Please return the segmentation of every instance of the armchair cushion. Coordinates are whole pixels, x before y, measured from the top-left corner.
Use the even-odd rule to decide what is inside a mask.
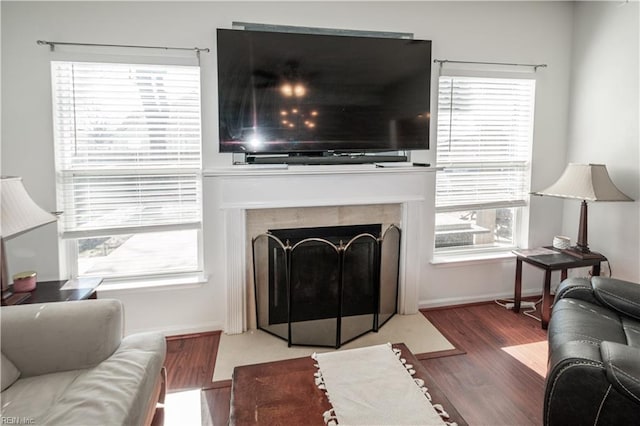
[[[119,349],[109,358],[94,368],[84,371],[71,383],[42,420],[42,424],[99,425],[117,424],[130,425],[142,424],[152,397],[154,385],[164,362],[165,342],[163,337],[155,333],[146,333],[130,336],[124,339]]]
[[[563,345],[568,342],[579,341],[587,342],[597,346],[604,340],[620,343],[626,343],[627,339],[624,329],[618,317],[602,306],[579,300],[567,298],[557,301],[553,307],[553,313],[554,327],[549,326],[548,333],[549,351],[552,355]]]
[[[39,419],[43,419],[47,413],[65,393],[67,388],[83,373],[83,370],[74,370],[24,378],[17,381],[2,393],[3,406],[2,409],[2,415],[12,417],[16,416],[20,418],[26,414],[28,418]]]
[[[20,377],[20,372],[10,360],[2,352],[1,357],[1,390],[3,391],[16,381]]]

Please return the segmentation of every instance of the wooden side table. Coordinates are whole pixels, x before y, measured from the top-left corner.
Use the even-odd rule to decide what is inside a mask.
[[[592,276],[600,275],[601,266],[601,262],[607,261],[606,257],[598,253],[593,253],[593,255],[586,259],[581,259],[550,247],[527,250],[513,250],[517,260],[516,267],[514,294],[514,304],[513,311],[517,313],[520,309],[521,301],[522,275],[522,264],[524,262],[539,268],[544,269],[545,273],[543,288],[543,296],[541,306],[541,325],[543,329],[547,329],[550,317],[550,313],[552,302],[552,298],[550,293],[551,281],[551,275],[553,271],[561,270],[561,280],[566,279],[568,269],[583,267],[592,267]]]
[[[36,289],[30,292],[30,297],[19,304],[30,304],[50,302],[68,301],[72,301],[97,298],[96,290],[102,282],[102,278],[78,278],[73,280],[47,281],[38,282]]]

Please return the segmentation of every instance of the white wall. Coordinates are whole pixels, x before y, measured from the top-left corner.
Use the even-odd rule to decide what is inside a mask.
[[[580,2],[575,9],[575,22],[573,36],[571,87],[567,161],[581,163],[601,163],[606,165],[612,179],[618,188],[635,200],[640,199],[640,141],[639,124],[640,118],[639,101],[640,79],[639,56],[640,24],[639,3],[605,2]],[[636,201],[631,203],[590,203],[588,209],[588,241],[591,249],[603,253],[611,263],[614,277],[640,283],[640,204]],[[577,235],[580,203],[575,201],[564,201],[563,233],[575,239]]]
[[[540,188],[563,170],[565,162],[573,5],[561,2],[286,2],[281,3],[211,2],[176,3],[166,2],[67,2],[12,2],[2,1],[2,174],[23,175],[25,184],[36,201],[48,210],[55,209],[53,150],[49,61],[54,57],[48,48],[35,45],[38,39],[92,43],[211,47],[214,53],[202,55],[202,102],[205,167],[230,164],[230,156],[217,153],[217,122],[215,28],[228,28],[236,21],[380,31],[414,32],[415,38],[433,39],[433,58],[445,59],[532,63],[547,63],[549,67],[538,72],[536,116],[533,156],[532,188]],[[206,285],[176,290],[109,292],[108,295],[122,299],[127,310],[127,331],[159,329],[175,332],[221,327],[224,318],[223,247],[213,234],[219,214],[212,186],[205,182],[205,264],[211,280]],[[420,292],[422,306],[490,299],[512,293],[515,261],[511,260],[440,267],[425,266],[427,273]],[[10,263],[14,270],[36,269],[41,279],[57,279],[59,274],[55,226],[49,226],[11,241],[9,245]],[[548,244],[562,227],[562,203],[537,199],[532,203],[529,241],[532,246]],[[542,276],[525,268],[524,289],[539,292]],[[413,157],[417,161],[434,162],[435,152],[431,151]]]

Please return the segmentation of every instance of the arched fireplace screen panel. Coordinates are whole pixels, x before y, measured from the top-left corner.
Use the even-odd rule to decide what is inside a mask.
[[[289,287],[290,330],[289,341],[291,345],[334,346],[338,326],[340,295],[340,252],[337,246],[326,240],[319,238],[311,238],[303,240],[291,247],[289,258],[289,268],[290,272]]]
[[[370,233],[358,234],[345,243],[340,239],[337,244],[324,238],[306,238],[292,245],[289,240],[283,241],[271,233],[260,234],[252,240],[257,322],[258,328],[286,340],[290,346],[294,345],[338,347],[370,331],[375,331],[397,312],[398,272],[400,230],[392,224],[382,235],[377,237]],[[330,227],[332,232],[339,227]]]
[[[252,240],[255,298],[257,322],[258,328],[284,339],[288,341],[288,301],[287,288],[288,262],[287,258],[289,249],[277,238],[269,234],[262,234]]]
[[[376,313],[378,308],[379,278],[379,243],[378,238],[370,234],[361,234],[349,241],[344,248],[342,255],[343,264],[342,297],[340,316],[340,337],[338,341],[342,344],[346,343],[370,331],[375,330]]]
[[[391,226],[385,232],[380,243],[380,303],[378,312],[377,325],[379,327],[385,324],[397,311],[399,279],[399,264],[400,242],[401,235],[399,227]]]

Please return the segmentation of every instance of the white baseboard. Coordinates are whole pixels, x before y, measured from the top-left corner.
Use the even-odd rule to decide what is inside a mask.
[[[450,306],[454,306],[474,303],[487,302],[499,299],[513,299],[513,291],[510,292],[506,292],[473,296],[468,296],[444,298],[425,300],[419,301],[419,309],[425,309]],[[540,296],[540,290],[532,289],[534,290],[523,290],[522,295],[523,297],[536,296]]]
[[[178,326],[160,327],[126,330],[126,335],[144,332],[160,332],[166,337],[187,334],[192,334],[223,330],[223,326],[222,322],[213,321],[215,322],[211,322],[198,324]]]

